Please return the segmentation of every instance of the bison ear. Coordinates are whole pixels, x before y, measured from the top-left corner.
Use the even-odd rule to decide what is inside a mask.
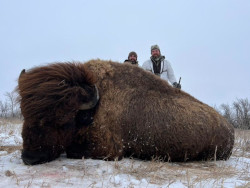
[[[93,98],[91,99],[92,100],[86,103],[81,104],[80,106],[80,110],[86,110],[91,109],[95,107],[99,100],[99,92],[97,87],[95,84],[95,92]]]

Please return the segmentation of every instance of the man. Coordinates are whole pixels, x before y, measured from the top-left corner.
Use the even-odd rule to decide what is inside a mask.
[[[176,78],[175,77],[174,72],[169,61],[165,60],[165,56],[162,56],[158,45],[155,45],[151,46],[151,55],[150,60],[147,61],[143,63],[142,68],[151,72],[163,79],[170,82],[173,86],[173,87],[181,89],[181,85],[180,84],[176,82]]]
[[[130,63],[130,64],[138,66],[137,56],[136,52],[133,51],[129,53],[128,58],[128,59],[123,62],[125,63]]]

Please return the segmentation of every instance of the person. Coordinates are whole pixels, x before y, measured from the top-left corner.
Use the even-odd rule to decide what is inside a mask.
[[[160,49],[158,45],[152,45],[151,48],[151,55],[150,59],[143,63],[142,68],[155,74],[156,75],[161,76],[159,77],[167,81],[169,81],[173,86],[173,87],[181,89],[181,87],[180,83],[177,83],[174,73],[174,72],[171,66],[170,62],[165,59],[165,56],[162,56],[161,53]]]
[[[128,56],[128,59],[125,60],[124,63],[130,63],[130,64],[138,66],[137,55],[137,53],[133,51],[131,51]]]

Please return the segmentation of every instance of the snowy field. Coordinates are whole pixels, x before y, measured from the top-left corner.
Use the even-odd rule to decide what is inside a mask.
[[[177,188],[186,187],[190,188],[203,187],[207,188],[218,187],[237,187],[241,188],[246,187],[250,188],[250,131],[236,130],[236,139],[233,154],[228,161],[208,161],[181,163],[168,163],[154,160],[150,161],[143,161],[135,159],[130,159],[126,158],[120,161],[107,161],[87,159],[77,160],[67,159],[64,153],[60,158],[45,164],[33,166],[28,166],[24,165],[21,159],[22,140],[21,135],[21,121],[6,121],[0,118],[0,187],[47,187],[45,188],[54,187],[85,187],[127,187],[131,188],[135,187],[145,187],[149,188],[156,187],[170,187]]]

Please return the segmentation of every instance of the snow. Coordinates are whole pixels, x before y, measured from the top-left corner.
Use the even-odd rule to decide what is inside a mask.
[[[22,138],[20,132],[21,128],[21,124],[6,124],[8,125],[1,126],[0,139],[0,146],[10,146],[21,145],[22,143]],[[0,125],[3,124],[2,120],[1,122],[0,120]]]
[[[22,144],[22,140],[21,136],[13,135],[10,136],[3,133],[1,133],[0,136],[0,141],[1,139],[0,144],[2,146],[13,146]]]
[[[190,187],[203,187],[207,188],[214,187],[225,187],[230,188],[242,186],[243,187],[250,187],[250,153],[244,150],[244,155],[240,156],[232,155],[228,161],[203,161],[183,163],[166,163],[158,161],[143,161],[135,159],[131,159],[125,158],[120,161],[108,161],[89,159],[80,159],[82,160],[68,159],[64,153],[57,159],[51,162],[39,165],[31,166],[24,165],[21,159],[21,153],[20,149],[9,151],[1,149],[0,154],[0,187],[51,187],[57,188],[62,187],[132,187],[136,188],[143,187],[151,188],[160,187],[164,188],[169,187],[173,188]],[[22,146],[21,129],[21,124],[17,125],[9,125],[10,129],[6,128],[0,128],[0,146],[8,148]]]

